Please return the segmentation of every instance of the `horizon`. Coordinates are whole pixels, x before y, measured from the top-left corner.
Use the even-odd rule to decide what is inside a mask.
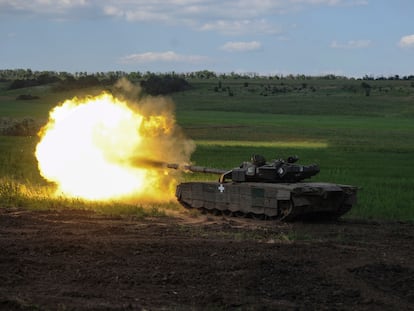
[[[58,75],[67,74],[74,76],[76,78],[88,75],[95,75],[117,73],[128,75],[135,73],[141,74],[143,78],[147,75],[175,75],[180,76],[184,75],[186,79],[190,75],[199,73],[208,72],[214,74],[216,79],[222,76],[231,77],[232,75],[239,76],[236,78],[244,78],[253,79],[257,78],[262,79],[276,78],[277,79],[290,79],[294,80],[309,79],[337,79],[360,80],[414,80],[414,74],[400,76],[399,74],[392,74],[388,76],[378,75],[380,76],[364,75],[363,77],[359,77],[331,74],[317,75],[295,74],[283,74],[263,75],[252,72],[215,72],[207,69],[194,71],[180,72],[171,71],[165,72],[153,72],[149,71],[143,72],[138,70],[136,71],[123,71],[119,70],[115,71],[104,71],[88,72],[83,70],[71,72],[67,71],[43,70],[33,70],[30,68],[9,68],[1,69],[0,67],[0,76],[3,71],[31,71],[33,75],[45,73],[53,73]]]

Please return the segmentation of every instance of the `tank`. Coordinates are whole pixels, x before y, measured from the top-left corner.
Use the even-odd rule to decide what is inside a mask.
[[[319,173],[320,169],[317,164],[305,165],[297,165],[298,157],[294,156],[284,159],[279,159],[268,162],[260,155],[253,155],[250,161],[244,162],[238,167],[228,170],[186,165],[168,164],[167,167],[175,169],[181,169],[194,172],[220,175],[218,181],[192,182],[185,182],[178,185],[176,189],[176,198],[185,208],[196,209],[217,214],[221,213],[236,216],[244,215],[262,219],[279,219],[287,221],[310,219],[336,219],[349,211],[356,202],[357,186],[320,182],[304,181]]]

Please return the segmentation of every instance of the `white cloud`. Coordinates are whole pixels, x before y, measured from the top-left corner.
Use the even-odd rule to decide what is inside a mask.
[[[340,49],[357,49],[366,48],[370,46],[371,46],[372,43],[371,40],[351,40],[344,43],[340,43],[336,41],[333,41],[330,46],[331,48]]]
[[[72,9],[82,7],[86,7],[88,4],[88,0],[34,0],[30,1],[24,0],[0,0],[0,7],[1,11],[5,11],[14,12],[12,11],[26,12],[42,14],[65,14]]]
[[[221,49],[228,52],[241,52],[252,51],[257,50],[261,48],[261,43],[257,41],[252,41],[250,42],[228,42],[221,46]]]
[[[339,6],[355,6],[368,5],[368,0],[289,0],[283,2],[289,2],[293,4],[296,3],[308,5],[318,5]]]
[[[123,10],[115,6],[109,5],[110,6],[105,6],[103,7],[103,11],[105,15],[121,17],[125,15],[124,14]]]
[[[131,22],[159,22],[184,25],[203,30],[210,30],[232,35],[237,34],[253,33],[270,34],[280,33],[280,29],[268,21],[273,17],[291,11],[302,10],[312,6],[345,6],[366,4],[366,0],[234,0],[230,1],[216,0],[30,0],[0,0],[0,13],[5,14],[16,12],[25,12],[41,14],[52,14],[67,15],[66,19],[75,18],[83,14],[84,16],[101,14],[105,16],[121,18]]]
[[[167,13],[163,11],[144,7],[142,8],[139,7],[135,8],[125,8],[121,6],[115,4],[113,5],[103,6],[103,13],[108,16],[112,16],[117,17],[124,18],[128,21],[133,22],[166,22],[172,19]]]
[[[399,42],[399,46],[404,48],[405,47],[414,47],[414,34],[410,35],[407,35],[402,37]]]
[[[150,63],[159,62],[166,62],[175,63],[179,62],[190,63],[199,63],[205,61],[207,58],[203,56],[195,55],[186,55],[178,54],[172,51],[168,51],[164,52],[148,52],[128,55],[121,58],[120,62],[124,64]]]
[[[208,22],[199,27],[199,30],[204,31],[216,31],[223,34],[227,35],[256,34],[268,34],[272,35],[281,33],[280,29],[263,19],[259,20],[249,20],[220,20]]]

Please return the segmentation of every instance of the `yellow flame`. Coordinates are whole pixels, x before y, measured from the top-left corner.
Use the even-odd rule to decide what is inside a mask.
[[[127,199],[142,199],[153,201],[164,201],[172,199],[176,182],[176,172],[158,168],[140,167],[130,159],[136,158],[155,159],[159,161],[187,161],[194,148],[193,143],[185,139],[176,125],[170,108],[161,110],[156,114],[145,115],[144,107],[135,107],[106,93],[92,98],[67,100],[61,105],[56,107],[50,112],[49,121],[39,133],[41,139],[36,148],[36,155],[40,172],[44,178],[57,184],[59,193],[67,196],[92,200]]]

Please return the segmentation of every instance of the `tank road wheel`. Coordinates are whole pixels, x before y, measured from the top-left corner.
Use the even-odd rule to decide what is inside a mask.
[[[221,216],[222,215],[222,211],[217,209],[213,209],[212,211],[211,209],[211,213],[216,216]]]
[[[293,202],[289,201],[280,201],[278,202],[279,218],[282,220],[291,220],[293,207]]]
[[[251,218],[255,220],[265,220],[265,216],[264,214],[260,214],[250,213],[248,214],[249,218]]]
[[[222,214],[225,216],[233,216],[233,215],[232,211],[228,210],[224,210],[223,212],[222,210]]]
[[[232,214],[233,217],[244,217],[246,216],[243,212],[239,211],[234,211]]]

